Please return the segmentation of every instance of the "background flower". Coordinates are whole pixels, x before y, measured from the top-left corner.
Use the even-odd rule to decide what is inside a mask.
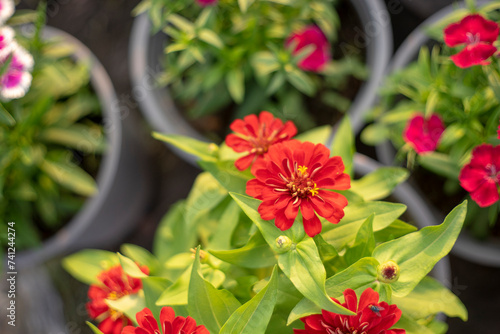
[[[197,326],[195,320],[189,316],[185,318],[181,316],[175,316],[174,310],[170,307],[162,307],[160,315],[161,332],[156,320],[153,316],[152,312],[147,308],[145,308],[136,315],[138,327],[128,326],[124,328],[122,334],[210,334],[208,330],[202,325]]]
[[[138,278],[134,278],[126,275],[121,266],[119,265],[102,272],[97,278],[100,283],[91,285],[88,292],[88,296],[90,300],[86,305],[89,316],[99,322],[98,328],[105,334],[119,334],[124,326],[132,324],[131,320],[120,312],[109,307],[105,301],[106,299],[115,300],[127,295],[134,294],[142,289],[142,281]],[[140,270],[147,274],[149,273],[148,267],[142,266]]]
[[[215,5],[216,4],[218,0],[196,0],[196,1],[200,6],[204,7],[212,5]]]
[[[0,77],[0,97],[6,100],[19,98],[24,96],[28,90],[31,84],[32,78],[30,71],[31,71],[34,63],[33,58],[27,51],[16,43],[12,42],[12,53],[9,54],[0,59],[0,66],[2,66],[8,62],[10,62],[4,73]]]
[[[13,29],[7,26],[5,26],[0,28],[0,59],[4,59],[11,53],[14,39],[15,33]]]
[[[236,160],[235,165],[239,170],[245,170],[258,159],[263,157],[267,153],[270,146],[277,143],[287,140],[294,136],[297,132],[295,125],[290,121],[283,123],[280,119],[276,118],[270,113],[266,111],[262,111],[258,117],[252,114],[247,116],[242,120],[237,118],[229,127],[237,134],[229,134],[226,138],[226,144],[237,152],[249,152],[246,155]]]
[[[350,176],[344,173],[344,165],[340,156],[330,158],[330,151],[324,145],[307,142],[302,143],[296,140],[290,140],[272,146],[264,159],[257,162],[252,169],[252,173],[256,178],[247,182],[246,190],[247,194],[263,201],[258,209],[262,219],[268,220],[275,219],[275,225],[282,230],[287,230],[292,226],[300,208],[302,214],[304,228],[307,234],[312,237],[321,232],[321,223],[316,213],[332,223],[338,223],[344,215],[343,209],[348,203],[344,196],[330,190],[345,190],[350,188]]]
[[[423,114],[416,114],[408,123],[403,133],[403,139],[413,148],[420,154],[422,153],[434,151],[436,149],[443,132],[445,128],[442,120],[438,115],[434,114],[428,119],[424,119]]]
[[[470,193],[471,198],[481,207],[486,207],[492,205],[500,199],[498,187],[500,184],[500,145],[494,147],[488,144],[483,144],[476,147],[472,152],[472,158],[470,162],[462,168],[459,177],[461,186]]]
[[[15,9],[14,1],[12,0],[0,0],[0,24],[4,24],[14,13]]]
[[[493,55],[497,49],[493,44],[497,40],[499,32],[499,27],[496,22],[488,20],[477,14],[465,16],[460,22],[449,24],[444,30],[444,41],[448,46],[453,47],[458,45],[465,44],[465,48],[457,54],[450,57],[458,67],[464,68],[476,65],[486,65],[490,63],[487,59]]]
[[[295,55],[301,51],[305,47],[311,45],[315,47],[313,51],[299,62],[298,65],[302,70],[317,72],[321,71],[331,58],[330,45],[327,39],[321,30],[316,26],[307,26],[302,30],[292,33],[286,42],[286,46],[293,45],[295,46],[293,53]]]
[[[379,294],[369,287],[362,293],[358,304],[356,293],[351,289],[346,289],[344,292],[345,301],[342,305],[338,300],[332,298],[335,302],[343,306],[356,313],[356,315],[350,316],[336,314],[322,309],[322,314],[316,314],[301,319],[305,325],[305,330],[294,329],[294,334],[335,334],[340,333],[345,334],[349,333],[378,334],[402,334],[407,332],[402,329],[389,329],[401,318],[401,310],[395,305],[389,305],[385,302],[379,302]]]

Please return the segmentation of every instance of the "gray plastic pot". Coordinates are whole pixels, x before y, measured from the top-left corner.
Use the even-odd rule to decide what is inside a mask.
[[[447,7],[436,13],[426,20],[410,34],[398,49],[393,58],[388,68],[388,74],[403,68],[413,61],[417,59],[420,47],[426,44],[431,40],[425,32],[425,28],[436,23],[451,13],[457,8],[464,7],[464,3],[458,3]],[[496,267],[500,267],[500,242],[496,241],[480,241],[471,236],[467,230],[463,230],[458,239],[451,253],[472,262],[488,266]],[[395,161],[396,151],[390,142],[386,141],[376,147],[377,157],[379,161],[386,165],[393,165]],[[443,217],[439,210],[426,201],[422,195],[417,192],[416,195],[420,197],[420,201],[428,206],[434,217],[434,221],[441,221]],[[477,0],[478,6],[491,2]]]
[[[23,251],[17,254],[15,263],[18,270],[33,267],[55,257],[85,248],[104,248],[118,243],[126,234],[131,232],[138,220],[146,211],[151,192],[152,181],[148,171],[148,159],[142,146],[133,136],[136,127],[130,118],[120,114],[119,103],[111,81],[104,68],[88,48],[75,38],[60,30],[50,27],[45,27],[43,33],[44,38],[59,38],[75,48],[74,56],[75,60],[86,62],[90,64],[91,85],[98,97],[101,104],[108,145],[107,150],[102,159],[97,176],[98,194],[88,199],[73,219],[52,237],[44,242],[40,248]],[[30,27],[23,27],[23,32],[30,33]]]
[[[162,70],[160,62],[163,54],[165,37],[161,32],[151,37],[152,24],[145,13],[135,19],[131,35],[130,50],[130,60],[131,78],[134,85],[134,94],[146,119],[154,130],[162,133],[183,135],[201,140],[209,141],[197,131],[182,117],[172,101],[168,89],[155,86],[155,79]],[[392,30],[389,14],[382,0],[349,0],[358,14],[363,26],[360,28],[357,41],[366,47],[366,60],[370,73],[369,78],[361,87],[348,112],[354,129],[356,133],[362,128],[365,112],[370,108],[376,97],[376,93],[392,53]],[[190,163],[195,165],[196,159],[192,156],[175,149],[177,154]]]

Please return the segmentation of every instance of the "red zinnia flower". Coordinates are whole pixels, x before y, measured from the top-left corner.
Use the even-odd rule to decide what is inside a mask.
[[[458,67],[464,68],[476,65],[486,65],[490,63],[487,59],[493,55],[498,49],[492,45],[497,39],[499,34],[499,26],[495,21],[488,20],[477,14],[465,16],[460,22],[453,23],[447,26],[444,30],[444,41],[448,46],[453,47],[462,44],[466,44],[465,48],[457,54],[450,57]]]
[[[226,138],[226,144],[237,152],[248,152],[248,154],[236,160],[235,165],[239,170],[245,170],[253,163],[264,155],[268,150],[271,145],[287,140],[294,136],[297,132],[295,125],[290,121],[283,123],[280,119],[276,118],[270,113],[266,111],[262,111],[258,117],[252,114],[247,116],[242,120],[237,118],[229,127],[237,134],[229,134]]]
[[[307,26],[302,30],[292,33],[286,41],[285,45],[288,46],[293,43],[296,47],[293,51],[294,55],[300,52],[305,47],[311,45],[315,46],[315,49],[307,56],[300,61],[298,65],[302,70],[317,72],[321,71],[331,58],[331,53],[330,51],[331,47],[327,39],[321,30],[316,26]]]
[[[197,3],[202,7],[204,7],[216,4],[218,0],[196,0]]]
[[[322,314],[311,315],[301,319],[305,324],[305,330],[294,329],[294,334],[346,334],[350,333],[371,334],[402,334],[407,332],[403,329],[389,329],[401,318],[401,310],[395,305],[389,305],[385,302],[379,302],[379,294],[369,287],[362,293],[358,304],[356,293],[351,289],[344,290],[345,303],[341,304],[337,299],[331,298],[337,303],[358,314],[350,316],[336,314],[322,309]]]
[[[190,317],[185,318],[181,316],[175,316],[174,310],[170,307],[162,307],[160,314],[160,318],[161,332],[156,320],[151,311],[147,308],[145,308],[141,311],[137,313],[136,318],[139,325],[138,327],[128,326],[123,329],[122,334],[210,334],[208,330],[202,325],[196,326],[196,321]]]
[[[88,294],[90,301],[86,305],[89,316],[99,322],[98,328],[105,334],[120,334],[123,327],[132,324],[131,320],[120,312],[111,308],[106,304],[105,299],[115,300],[127,295],[137,293],[142,287],[142,283],[140,279],[131,277],[125,274],[121,266],[118,265],[100,273],[97,277],[101,284],[92,284],[89,289]],[[145,274],[149,273],[148,267],[144,266],[140,268]]]
[[[472,158],[470,162],[462,168],[459,177],[460,183],[463,188],[470,193],[471,198],[481,207],[486,207],[491,205],[500,199],[498,187],[500,184],[500,145],[494,147],[489,144],[483,144],[476,147],[472,152]]]
[[[350,176],[344,173],[344,165],[341,158],[337,156],[330,158],[330,151],[324,145],[307,142],[302,143],[296,140],[290,140],[272,146],[266,156],[254,165],[252,172],[256,178],[247,182],[246,193],[251,196],[263,201],[258,209],[262,219],[268,220],[275,219],[275,225],[282,230],[287,230],[292,226],[300,208],[302,214],[304,228],[307,234],[312,237],[321,232],[321,223],[316,213],[325,218],[332,223],[337,223],[344,215],[343,209],[348,203],[344,196],[330,190],[345,190],[350,188]]]
[[[424,119],[423,114],[416,114],[408,123],[403,133],[403,139],[415,149],[417,153],[422,154],[420,153],[430,152],[435,150],[445,128],[442,120],[438,115],[434,114],[428,119]]]

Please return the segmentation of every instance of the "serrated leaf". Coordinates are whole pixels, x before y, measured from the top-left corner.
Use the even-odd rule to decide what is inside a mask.
[[[391,284],[394,296],[403,297],[412,291],[415,287],[430,271],[441,258],[448,254],[455,242],[462,228],[466,213],[467,203],[466,201],[454,209],[445,219],[441,225],[426,227],[417,232],[412,233],[391,241],[382,244],[376,247],[373,253],[373,257],[377,259],[381,264],[391,260],[397,263],[400,269],[400,275],[398,280]]]
[[[220,334],[231,334],[235,333],[242,334],[247,334],[264,333],[272,315],[277,299],[278,276],[276,266],[275,266],[268,284],[254,297],[235,311],[221,329]]]
[[[217,145],[213,143],[209,143],[197,140],[189,137],[178,135],[170,135],[162,134],[157,132],[153,132],[152,136],[157,139],[168,143],[182,150],[187,153],[194,155],[204,161],[217,161],[218,149]]]
[[[363,197],[364,201],[380,200],[390,195],[396,186],[405,181],[409,177],[409,172],[407,169],[396,167],[382,167],[358,180],[351,181],[351,186],[350,191],[352,191]]]
[[[119,264],[119,260],[116,254],[108,251],[90,249],[88,250],[84,250],[68,256],[62,260],[62,265],[66,271],[70,273],[73,277],[82,282],[89,285],[99,282],[97,277],[101,272]]]
[[[218,290],[211,284],[204,279],[201,270],[201,266],[199,258],[200,248],[199,246],[196,253],[191,275],[189,286],[188,301],[188,309],[190,316],[194,318],[198,324],[203,324],[212,333],[219,333],[222,326],[236,309],[242,305],[237,300],[228,290]]]

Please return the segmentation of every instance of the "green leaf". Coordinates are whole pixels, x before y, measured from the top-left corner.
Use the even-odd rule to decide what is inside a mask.
[[[159,260],[147,250],[139,246],[132,244],[123,244],[120,248],[121,252],[126,256],[136,262],[140,265],[144,265],[148,267],[151,273],[157,271],[160,266]]]
[[[332,155],[341,157],[345,166],[345,173],[349,174],[352,178],[353,172],[353,161],[355,150],[355,144],[354,135],[349,118],[345,116],[340,123],[338,129],[336,130],[332,146]]]
[[[190,316],[194,318],[198,324],[203,324],[212,333],[219,333],[222,326],[236,309],[241,305],[235,297],[228,290],[218,290],[211,284],[204,279],[201,270],[201,266],[199,258],[200,248],[198,246],[193,266],[189,285],[188,302],[188,309]]]
[[[312,81],[307,74],[296,68],[292,68],[294,69],[285,72],[287,80],[298,90],[306,95],[313,97],[316,91],[316,88],[313,81]]]
[[[418,161],[420,165],[433,172],[439,175],[452,179],[458,179],[460,171],[460,166],[456,162],[452,161],[448,155],[442,153],[434,152],[429,152],[422,155],[418,155]]]
[[[221,329],[220,334],[234,334],[232,333],[247,334],[264,333],[271,318],[277,299],[278,276],[276,267],[275,265],[269,283],[254,297],[235,311]]]
[[[441,225],[426,227],[417,232],[409,234],[397,239],[382,244],[376,247],[373,253],[373,257],[377,259],[381,264],[391,260],[397,263],[400,269],[400,275],[398,280],[391,284],[394,296],[402,297],[408,295],[415,287],[430,271],[441,258],[448,254],[455,242],[462,228],[466,213],[467,201],[464,201],[449,214]]]
[[[333,224],[326,222],[323,228],[323,238],[334,246],[337,250],[341,250],[350,242],[355,239],[353,232],[359,229],[361,225],[371,214],[375,214],[373,224],[373,228],[375,232],[383,229],[390,225],[395,220],[406,210],[406,206],[398,203],[380,202],[367,202],[365,203],[361,203],[349,204],[344,210],[344,218],[337,224]]]
[[[345,254],[345,258],[348,264],[351,264],[364,257],[369,257],[372,253],[375,248],[375,242],[373,230],[373,226],[374,214],[371,214],[367,219],[361,226],[358,231],[354,242],[353,246],[347,249]]]
[[[156,302],[156,305],[160,306],[165,305],[186,305],[188,302],[188,292],[190,279],[192,270],[192,266],[189,266],[178,278],[176,281],[161,293]]]
[[[310,237],[298,243],[287,252],[279,255],[278,262],[281,269],[291,281],[297,290],[301,292],[306,298],[312,301],[321,308],[338,314],[353,315],[353,312],[332,301],[326,293],[325,288],[326,273],[314,241]]]
[[[425,326],[410,318],[410,317],[403,313],[401,316],[400,320],[393,326],[395,328],[404,329],[406,330],[406,334],[436,334],[436,333]]]
[[[377,281],[376,283],[378,261],[373,258],[363,258],[344,270],[326,280],[325,284],[326,292],[329,296],[337,299],[343,296],[344,290],[348,288],[355,290],[358,295],[367,288],[373,288],[377,286]],[[288,324],[301,318],[316,313],[321,313],[321,308],[319,308],[310,300],[304,297],[295,307],[290,314],[288,320]]]
[[[14,118],[11,115],[4,107],[2,103],[0,103],[0,124],[3,124],[8,126],[12,126],[16,124],[16,122]]]
[[[362,142],[368,145],[374,146],[379,144],[383,142],[389,138],[390,132],[387,127],[382,124],[378,123],[374,123],[367,126],[361,133],[361,138]]]
[[[237,204],[228,198],[230,201],[221,216],[215,215],[217,222],[218,220],[217,228],[210,240],[208,248],[212,250],[226,250],[231,248],[231,241],[233,233],[236,228],[240,218],[241,210]]]
[[[102,153],[105,148],[105,138],[102,133],[94,128],[80,124],[75,124],[67,127],[50,127],[42,130],[39,138],[46,142],[59,144],[67,147],[76,149],[86,153]]]
[[[304,142],[306,141],[311,142],[315,144],[321,143],[327,145],[327,141],[330,137],[332,134],[332,127],[329,125],[325,125],[323,126],[319,126],[312,129],[304,132],[294,137],[294,139]]]
[[[262,52],[257,52],[252,56],[251,60],[251,64],[257,76],[266,76],[278,70],[281,66],[278,60],[274,54],[268,51],[260,51]]]
[[[222,260],[229,263],[246,268],[263,268],[273,266],[276,262],[276,256],[258,230],[250,239],[248,243],[243,247],[235,250],[219,251],[210,250],[210,253]]]
[[[135,322],[136,322],[136,314],[141,311],[146,307],[143,290],[142,292],[141,290],[137,293],[126,295],[118,299],[114,300],[109,299],[105,299],[106,304],[111,308],[124,314],[129,318]]]
[[[175,26],[180,30],[190,35],[194,35],[195,29],[195,27],[193,23],[181,16],[176,14],[171,14],[167,16],[166,20]]]
[[[201,29],[198,34],[198,38],[203,41],[219,49],[221,49],[224,47],[224,43],[214,31],[207,29]]]
[[[227,88],[232,98],[235,102],[239,104],[243,102],[245,91],[245,79],[244,72],[239,68],[234,68],[228,72],[225,78]]]
[[[227,192],[210,173],[205,172],[198,175],[193,185],[186,201],[185,210],[186,210],[184,220],[186,225],[186,229],[191,233],[194,233],[194,227],[198,219],[204,216],[220,203],[227,197]]]
[[[240,172],[234,165],[234,161],[220,161],[216,162],[200,161],[199,164],[203,169],[211,174],[227,191],[241,193],[245,193],[246,189],[246,184],[252,177],[249,171]]]
[[[291,228],[285,231],[282,231],[276,227],[272,221],[266,221],[261,218],[258,212],[258,207],[262,201],[243,195],[234,193],[230,193],[230,194],[236,202],[245,213],[257,226],[268,244],[275,253],[280,253],[282,250],[277,246],[276,239],[281,236],[286,236],[296,243],[302,240],[305,236],[305,232],[301,223],[296,220]]]
[[[376,243],[380,243],[388,241],[402,236],[412,232],[414,232],[418,229],[416,227],[400,220],[396,220],[385,228],[374,233],[374,238],[375,236]]]
[[[185,152],[193,155],[199,158],[204,161],[217,161],[218,149],[217,145],[213,143],[209,143],[197,140],[189,137],[178,135],[167,135],[156,132],[153,132],[152,135],[154,138],[165,142],[170,144]]]
[[[54,161],[45,160],[41,163],[40,168],[57,183],[66,188],[73,191],[78,194],[84,196],[93,196],[97,191],[97,186],[95,180],[85,171],[76,165],[67,163],[68,164]]]
[[[86,321],[86,323],[92,331],[95,334],[105,334],[101,331],[94,325],[88,321]]]
[[[423,319],[437,314],[441,312],[450,317],[460,317],[463,321],[467,321],[467,310],[461,301],[449,290],[438,281],[426,275],[420,282],[409,294],[404,297],[400,297],[394,296],[392,302],[397,305],[407,315],[414,319]]]
[[[116,254],[108,251],[88,249],[76,253],[66,257],[62,261],[62,265],[66,271],[70,273],[73,277],[82,282],[89,285],[91,284],[98,283],[97,277],[101,272],[119,264],[119,260]]]
[[[159,318],[161,307],[156,304],[156,302],[161,294],[169,287],[171,283],[168,279],[160,277],[148,277],[142,279],[143,289],[144,293],[145,307],[149,308],[152,312],[155,317]]]
[[[119,253],[117,253],[120,263],[125,273],[131,277],[140,278],[148,277],[148,275],[147,275],[141,271],[137,264],[131,259],[124,256]]]
[[[405,181],[409,175],[409,171],[406,169],[398,167],[382,167],[358,180],[352,181],[350,191],[352,191],[363,197],[364,201],[380,200],[390,195],[396,186]]]
[[[240,9],[243,13],[246,13],[247,9],[253,4],[255,0],[238,0],[238,4]]]

